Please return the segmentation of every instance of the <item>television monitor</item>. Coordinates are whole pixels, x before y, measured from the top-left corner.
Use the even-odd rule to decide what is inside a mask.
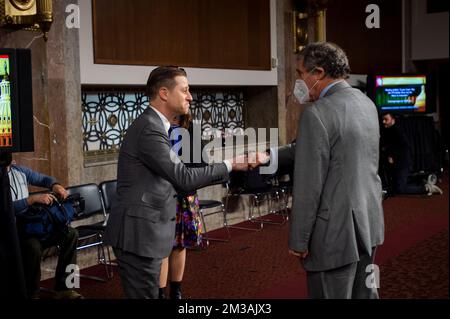
[[[31,54],[30,50],[22,49],[0,49],[0,152],[27,152],[34,151],[33,118],[32,95],[31,60]]]
[[[374,102],[380,112],[405,113],[427,113],[431,111],[429,85],[428,80],[426,75],[418,74],[404,74],[402,75],[374,75],[369,77],[368,82],[368,88],[367,92]]]

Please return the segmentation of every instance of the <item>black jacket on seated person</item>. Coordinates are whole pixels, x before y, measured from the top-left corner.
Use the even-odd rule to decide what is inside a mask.
[[[49,241],[40,241],[39,239],[25,236],[20,238],[20,243],[24,269],[27,292],[28,298],[37,298],[39,295],[39,285],[41,277],[41,272],[40,265],[44,249],[55,246],[59,246],[58,260],[55,274],[54,287],[57,292],[65,291],[69,290],[66,284],[67,275],[66,270],[67,266],[71,264],[76,265],[76,252],[78,237],[78,232],[74,229],[69,227],[68,231],[55,233]],[[19,215],[29,208],[27,201],[29,196],[28,185],[51,189],[56,182],[54,178],[40,173],[23,166],[12,165],[8,173],[10,181],[11,193],[14,206],[15,214]]]
[[[394,169],[410,168],[412,164],[412,159],[409,141],[404,134],[398,124],[395,124],[390,127],[382,130],[381,138],[382,154],[383,160],[387,160],[388,156],[392,158],[394,162],[393,165]]]
[[[381,153],[382,167],[386,170],[388,181],[387,180],[389,191],[398,194],[422,194],[426,192],[425,188],[423,184],[410,183],[408,180],[413,163],[411,153],[410,145],[405,135],[397,123],[383,130],[381,137]],[[388,158],[392,158],[393,163],[389,162]]]

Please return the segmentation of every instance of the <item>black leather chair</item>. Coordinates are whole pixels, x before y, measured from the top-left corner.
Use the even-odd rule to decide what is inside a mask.
[[[106,217],[107,216],[109,215],[112,204],[117,200],[117,180],[109,180],[111,181],[106,181],[102,182],[99,186],[105,210]]]
[[[282,225],[286,223],[288,219],[287,209],[285,203],[285,189],[277,185],[277,175],[266,176],[259,173],[259,169],[255,169],[247,172],[232,172],[230,175],[230,189],[229,196],[240,196],[247,195],[249,198],[249,211],[247,220],[255,224],[259,227],[252,227],[230,226],[228,227],[238,229],[259,231],[263,229],[263,224],[273,224]],[[262,217],[261,206],[266,202],[268,203],[269,213],[278,214],[283,218],[279,222],[273,219],[266,219]]]
[[[109,251],[107,248],[105,254],[105,247],[103,243],[103,236],[106,224],[106,215],[101,193],[97,185],[92,183],[81,185],[68,187],[67,190],[70,195],[79,193],[84,203],[84,208],[76,217],[74,221],[83,222],[74,228],[78,230],[79,237],[77,250],[81,250],[93,247],[97,247],[98,261],[105,266],[106,278],[112,278],[112,274]],[[106,281],[105,279],[93,276],[82,275],[82,277],[101,281]],[[92,221],[95,217],[99,217],[100,221]]]
[[[291,178],[289,181],[282,181],[278,182],[278,187],[280,188],[281,192],[281,202],[283,206],[281,208],[281,212],[285,214],[287,221],[289,217],[290,206],[289,208],[290,199],[292,198],[293,183]]]
[[[231,238],[226,217],[226,206],[222,201],[218,200],[211,200],[208,199],[204,200],[199,200],[199,211],[200,217],[202,221],[203,227],[203,239],[207,245],[204,248],[208,247],[210,241],[228,242]],[[214,238],[210,237],[207,233],[207,226],[204,218],[215,214],[221,214],[223,219],[223,225],[227,233],[227,238]]]
[[[105,211],[105,222],[102,228],[106,228],[106,224],[108,220],[112,205],[116,202],[117,198],[117,180],[109,180],[111,181],[106,181],[102,182],[99,186],[103,201],[103,203]],[[109,247],[106,248],[111,267],[112,266],[117,266],[117,263],[111,261]],[[113,274],[112,270],[110,274]]]
[[[258,211],[260,217],[261,216],[260,207],[266,195],[266,191],[265,187],[258,187],[261,185],[250,184],[250,187],[248,187],[248,172],[234,172],[234,171],[230,173],[230,180],[228,186],[228,193],[226,199],[227,215],[229,212],[229,200],[233,197],[249,196],[249,211],[248,216],[246,219],[251,222],[257,224],[257,227],[253,227],[235,226],[234,225],[228,226],[231,228],[243,230],[259,231],[263,229],[263,222],[255,220],[255,207]]]

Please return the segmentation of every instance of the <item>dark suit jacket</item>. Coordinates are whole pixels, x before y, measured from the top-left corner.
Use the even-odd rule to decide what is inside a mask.
[[[188,193],[213,183],[226,182],[229,177],[226,165],[222,163],[196,168],[187,168],[171,150],[171,145],[168,135],[160,118],[154,110],[147,108],[144,113],[135,120],[128,130],[123,142],[119,155],[117,179],[118,183],[117,187],[118,201],[112,208],[105,234],[105,242],[116,248],[144,257],[157,258],[163,258],[168,256],[172,249],[175,232],[176,192]]]

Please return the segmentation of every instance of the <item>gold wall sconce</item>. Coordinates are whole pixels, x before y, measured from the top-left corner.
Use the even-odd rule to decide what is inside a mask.
[[[328,6],[332,0],[308,0],[308,4],[311,11],[311,15],[315,21],[315,41],[326,41],[326,11]]]
[[[308,14],[305,12],[293,11],[293,33],[294,53],[298,53],[305,47],[308,42]]]
[[[43,34],[44,40],[47,41],[49,32],[53,21],[53,11],[52,0],[0,0],[0,27],[12,29],[22,29],[34,31],[41,31]]]
[[[294,46],[294,52],[298,53],[306,46],[310,40],[315,41],[326,41],[326,12],[327,6],[332,0],[297,0],[294,2],[295,10],[293,13],[293,24]],[[315,31],[310,37],[308,34],[308,27]],[[315,25],[309,25],[309,21]]]

